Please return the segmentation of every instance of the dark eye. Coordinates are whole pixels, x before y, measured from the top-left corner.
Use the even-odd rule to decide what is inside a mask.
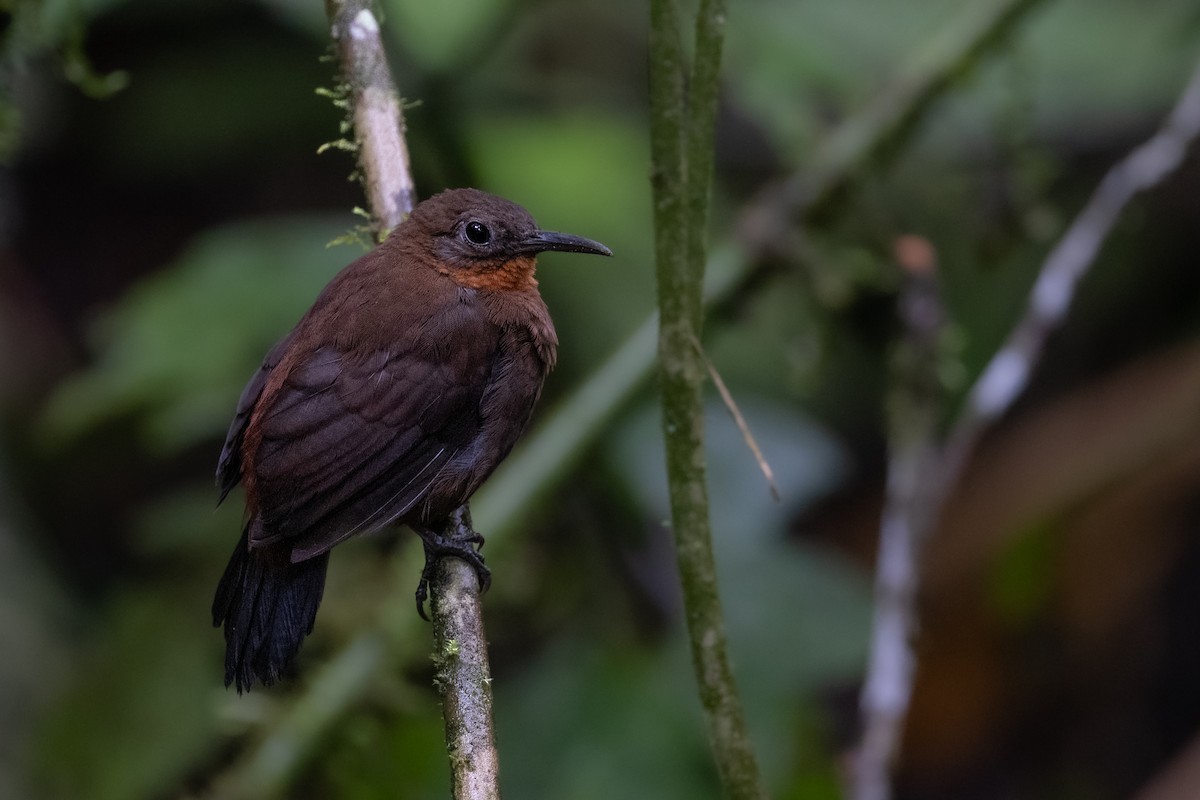
[[[483,223],[476,221],[469,221],[465,227],[465,234],[468,241],[476,245],[485,245],[490,241],[491,235],[489,230]]]

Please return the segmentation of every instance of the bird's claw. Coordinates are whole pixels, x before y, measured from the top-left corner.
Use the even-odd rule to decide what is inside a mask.
[[[429,621],[424,608],[425,601],[429,596],[429,587],[434,575],[437,562],[443,557],[450,556],[463,560],[473,568],[478,581],[480,594],[486,593],[491,585],[491,574],[478,550],[484,543],[484,537],[475,532],[461,540],[449,538],[439,533],[431,531],[422,531],[421,536],[424,548],[425,562],[415,595],[418,612],[422,619]]]

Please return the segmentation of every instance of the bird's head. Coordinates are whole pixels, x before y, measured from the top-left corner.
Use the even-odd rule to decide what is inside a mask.
[[[611,251],[600,243],[575,235],[542,230],[524,208],[508,200],[474,189],[455,189],[445,191],[418,204],[402,227],[410,230],[396,232],[407,237],[416,233],[434,260],[434,267],[461,285],[479,289],[516,290],[537,286],[533,276],[537,254],[547,251],[577,252],[611,256]]]

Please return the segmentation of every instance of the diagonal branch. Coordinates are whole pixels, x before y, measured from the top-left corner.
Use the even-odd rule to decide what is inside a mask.
[[[1079,284],[1130,200],[1139,193],[1154,187],[1178,168],[1200,133],[1200,62],[1161,130],[1112,168],[1044,262],[1032,290],[1025,313],[975,383],[942,448],[934,448],[933,428],[926,417],[892,432],[893,454],[880,541],[875,618],[868,669],[862,698],[863,738],[856,758],[854,800],[885,800],[891,796],[889,772],[899,750],[915,677],[916,598],[920,585],[920,546],[937,523],[949,492],[955,487],[984,430],[1005,413],[1028,385],[1050,334],[1065,321]]]
[[[1018,27],[1043,0],[994,0],[968,4],[924,45],[898,67],[896,77],[867,106],[838,126],[817,149],[811,166],[788,179],[761,192],[743,218],[751,246],[758,259],[777,254],[792,258],[795,254],[779,251],[793,239],[789,234],[794,224],[809,222],[827,213],[867,168],[883,164],[902,148],[934,105],[994,49],[1010,39]]]
[[[1025,388],[1050,334],[1066,317],[1078,283],[1086,273],[1129,201],[1137,194],[1156,186],[1179,167],[1200,132],[1200,67],[1199,63],[1162,128],[1150,139],[1135,149],[1105,175],[1101,183],[1044,262],[1023,315],[972,387],[965,406],[950,435],[946,455],[947,478],[956,477],[984,429],[1002,415]]]

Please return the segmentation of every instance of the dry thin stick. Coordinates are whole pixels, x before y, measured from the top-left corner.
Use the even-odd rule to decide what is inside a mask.
[[[948,440],[945,465],[948,476],[956,476],[985,428],[1003,414],[1027,385],[1050,333],[1063,321],[1070,307],[1078,281],[1083,277],[1128,202],[1137,194],[1155,186],[1179,167],[1193,141],[1200,135],[1200,63],[1160,131],[1110,170],[1086,205],[1046,259],[1029,298],[1027,309],[974,385]]]
[[[697,337],[692,333],[691,340],[706,368],[712,381],[739,430],[747,447],[751,452],[766,482],[774,500],[779,503],[781,497],[774,476],[773,470],[763,454],[747,422],[727,386]]]
[[[1157,185],[1181,164],[1189,148],[1200,134],[1200,62],[1161,130],[1112,168],[1045,261],[1030,295],[1027,310],[975,383],[940,452],[931,457],[915,484],[908,482],[917,456],[899,448],[891,467],[881,535],[876,617],[863,699],[863,738],[855,761],[853,800],[885,800],[891,796],[889,770],[899,750],[903,725],[911,699],[915,667],[912,645],[916,627],[915,599],[919,588],[919,546],[937,522],[949,492],[956,484],[984,429],[1005,413],[1027,385],[1051,332],[1065,320],[1080,279],[1085,275],[1126,205],[1137,194]]]

